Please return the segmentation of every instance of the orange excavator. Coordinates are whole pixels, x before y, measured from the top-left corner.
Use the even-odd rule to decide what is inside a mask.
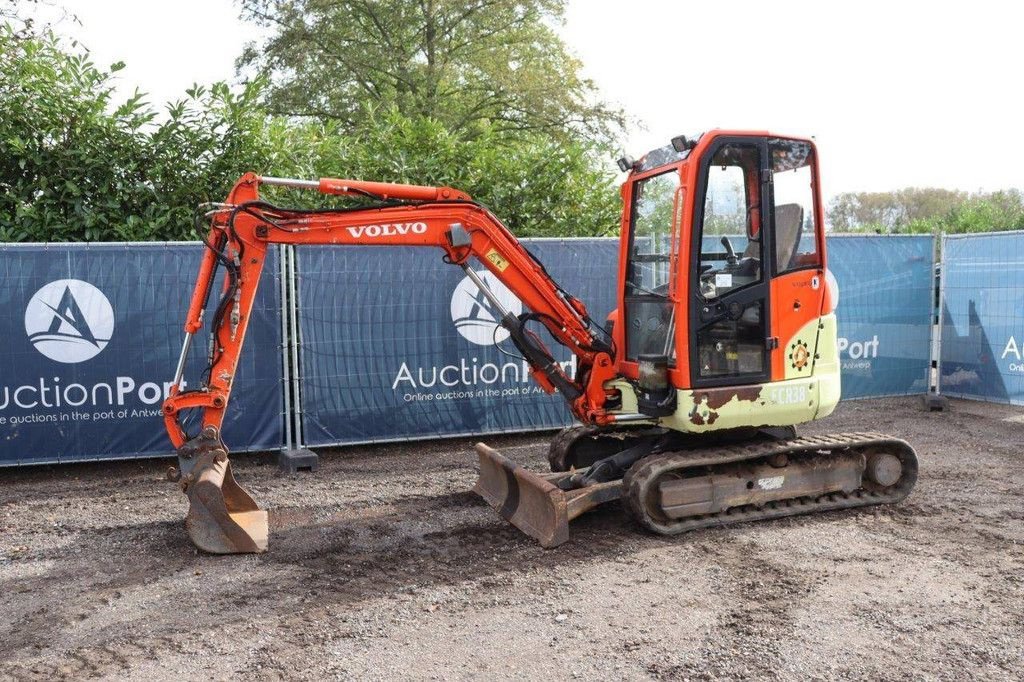
[[[561,393],[577,423],[553,438],[549,452],[550,474],[537,474],[479,443],[480,476],[474,488],[500,515],[549,548],[568,540],[570,520],[603,503],[619,499],[643,528],[666,535],[741,521],[899,501],[908,495],[917,478],[917,456],[905,441],[873,432],[798,437],[794,426],[830,415],[841,396],[835,308],[838,288],[827,269],[817,153],[812,140],[763,132],[714,130],[695,137],[680,136],[638,160],[620,158],[624,181],[617,309],[600,325],[581,301],[562,288],[493,213],[458,189],[339,179],[295,180],[245,174],[222,203],[211,207],[204,256],[186,320],[184,346],[163,415],[180,464],[169,472],[190,499],[185,528],[198,548],[215,553],[259,552],[268,549],[268,515],[236,481],[219,431],[228,404],[258,282],[270,244],[431,246],[441,250],[444,262],[462,268],[497,312],[498,321],[544,391]],[[316,210],[280,207],[259,198],[262,184],[361,198],[364,205]],[[200,387],[183,390],[184,367],[194,335],[203,328],[219,268],[225,269],[224,283],[212,311],[208,366]],[[505,309],[482,275],[486,269],[513,292],[528,311],[517,315]],[[577,357],[573,376],[554,360],[548,344],[562,344]],[[201,426],[188,434],[180,417],[200,409]]]

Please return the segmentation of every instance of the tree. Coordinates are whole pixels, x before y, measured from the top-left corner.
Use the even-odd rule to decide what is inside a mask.
[[[340,122],[271,117],[259,105],[265,84],[258,80],[233,90],[223,83],[189,89],[186,98],[168,105],[164,116],[158,116],[139,91],[125,102],[115,101],[112,76],[122,65],[98,68],[81,48],[67,52],[52,34],[16,35],[14,28],[0,24],[0,238],[0,242],[196,239],[193,215],[199,202],[221,201],[237,177],[246,170],[291,177],[345,176],[387,181],[457,186],[488,206],[519,236],[585,236],[615,233],[618,226],[618,202],[609,165],[595,164],[596,147],[584,139],[564,140],[534,132],[523,132],[511,141],[493,127],[481,122],[473,139],[464,139],[435,119],[406,116],[392,108],[367,113],[366,125],[350,131]],[[285,204],[307,206],[333,199],[308,192],[290,193],[267,187],[267,197]]]
[[[261,45],[248,45],[238,65],[271,75],[271,87],[266,101],[271,113],[336,120],[351,129],[365,122],[374,109],[394,107],[402,116],[434,118],[462,136],[472,137],[483,123],[500,132],[540,131],[559,138],[579,131],[606,141],[623,123],[622,114],[595,100],[595,86],[581,75],[581,63],[570,54],[552,27],[562,20],[565,0],[242,0],[242,17],[268,27],[274,34]]]
[[[263,135],[267,158],[261,168],[266,174],[305,178],[341,176],[394,182],[458,187],[488,208],[519,237],[556,237],[616,235],[619,225],[620,201],[612,183],[614,177],[609,168],[594,164],[594,149],[582,142],[555,140],[540,133],[522,133],[511,143],[491,127],[483,126],[475,138],[466,141],[433,118],[407,116],[395,110],[373,112],[358,130],[347,132],[338,121],[294,121],[280,117],[271,119]],[[266,191],[275,203],[304,206],[337,204],[338,199],[304,192]]]
[[[836,231],[890,233],[930,233],[938,231],[953,233],[1024,229],[1024,194],[1015,189],[992,192],[969,193],[964,191],[929,188],[907,188],[895,191],[867,193],[842,193],[833,198],[828,209],[829,222]]]
[[[95,66],[84,51],[66,52],[51,32],[28,37],[7,24],[0,29],[0,148],[0,241],[144,240],[193,238],[192,215],[196,203],[221,199],[240,169],[260,167],[266,155],[256,145],[265,117],[256,105],[261,85],[251,84],[234,94],[223,84],[192,89],[187,98],[168,106],[164,121],[156,123],[157,114],[139,92],[125,102],[114,102],[112,74],[124,66],[116,63],[108,71]]]
[[[829,202],[828,219],[835,230],[846,231],[865,225],[879,226],[883,231],[893,232],[915,221],[930,220],[946,214],[967,199],[967,192],[934,188],[905,188],[899,190],[883,192],[850,192],[837,195]]]

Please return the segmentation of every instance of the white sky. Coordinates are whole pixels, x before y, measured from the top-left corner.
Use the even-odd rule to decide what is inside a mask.
[[[635,157],[681,133],[694,133],[714,127],[752,128],[816,136],[820,150],[826,196],[843,191],[892,189],[907,186],[934,186],[972,190],[1023,186],[1024,137],[1015,131],[1021,116],[1020,74],[1024,2],[988,0],[915,2],[908,0],[875,1],[729,0],[570,0],[563,35],[607,100],[618,103],[645,127],[631,130],[622,147]],[[168,3],[133,0],[66,0],[64,4],[83,25],[62,24],[63,32],[80,38],[102,67],[121,59],[128,65],[120,74],[126,95],[137,85],[157,102],[180,97],[191,83],[234,78],[233,61],[255,30],[237,19],[238,10],[231,0],[176,0]]]

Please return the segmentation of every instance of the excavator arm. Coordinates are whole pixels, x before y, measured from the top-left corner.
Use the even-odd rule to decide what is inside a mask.
[[[205,252],[185,323],[185,339],[170,393],[162,408],[166,427],[179,456],[179,468],[170,473],[190,498],[190,511],[185,523],[194,542],[203,550],[222,553],[266,550],[266,514],[234,480],[219,432],[229,400],[260,276],[270,244],[432,246],[442,250],[444,262],[460,266],[498,312],[503,327],[530,367],[534,378],[546,392],[560,391],[575,416],[585,423],[606,424],[617,419],[604,407],[609,396],[604,384],[615,376],[613,343],[601,327],[593,323],[583,303],[560,288],[543,266],[490,211],[453,188],[332,179],[309,181],[262,177],[249,173],[238,181],[224,203],[211,206]],[[315,210],[282,208],[260,199],[260,185],[273,185],[369,199],[370,206]],[[194,336],[200,331],[208,314],[212,316],[205,385],[185,391],[184,370]],[[519,298],[529,312],[517,316],[504,308],[470,264],[474,258]],[[577,356],[577,376],[567,376],[535,332],[526,326],[535,321]],[[190,410],[202,410],[201,426],[197,434],[188,434],[180,416]],[[214,297],[216,275],[222,267],[226,273],[220,293]]]

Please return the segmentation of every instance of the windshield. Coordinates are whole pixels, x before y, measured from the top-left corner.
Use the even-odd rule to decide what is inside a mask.
[[[655,355],[668,356],[670,364],[674,364],[673,327],[673,305],[668,299],[674,202],[679,185],[679,175],[676,167],[665,172],[636,182],[633,188],[632,213],[625,294],[626,340],[626,359],[635,360],[641,355]]]
[[[633,191],[632,235],[627,283],[634,293],[644,293],[667,296],[673,207],[675,195],[678,185],[678,173],[674,170],[639,181]]]

